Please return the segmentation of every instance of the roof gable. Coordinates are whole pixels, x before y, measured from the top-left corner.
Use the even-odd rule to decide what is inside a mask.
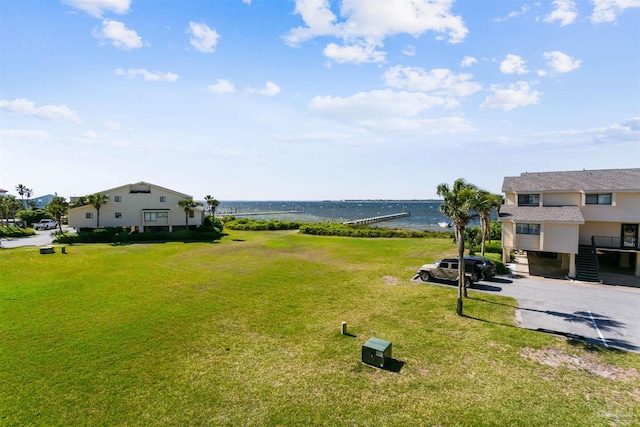
[[[150,189],[155,189],[163,192],[172,193],[186,199],[192,198],[192,196],[185,193],[183,193],[146,182],[140,181],[141,182],[127,184],[117,187],[97,192],[99,193],[106,194],[124,190],[126,192],[141,193],[148,192],[143,190],[147,187]]]

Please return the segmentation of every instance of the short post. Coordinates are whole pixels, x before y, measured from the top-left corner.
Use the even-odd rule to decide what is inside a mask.
[[[342,335],[346,335],[347,334],[346,329],[347,331],[347,322],[343,321],[342,324],[342,326],[341,331]]]
[[[61,249],[62,254],[66,254],[66,247],[64,246],[62,246]]]

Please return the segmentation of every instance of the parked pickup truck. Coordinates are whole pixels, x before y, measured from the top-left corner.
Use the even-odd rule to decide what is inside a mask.
[[[428,281],[435,279],[454,281],[458,281],[458,267],[459,263],[458,258],[447,258],[433,263],[423,265],[418,272],[421,280]],[[496,273],[496,268],[494,263],[490,259],[474,256],[464,256],[465,266],[465,286],[470,286],[471,284],[480,280],[490,279],[494,277]]]
[[[58,226],[57,222],[51,219],[43,219],[39,222],[33,224],[33,226],[36,230],[43,229],[47,230],[50,229],[54,229]]]

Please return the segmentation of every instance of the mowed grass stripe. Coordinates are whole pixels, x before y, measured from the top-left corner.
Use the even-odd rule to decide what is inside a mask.
[[[560,339],[513,326],[513,300],[471,292],[465,303],[465,317],[455,316],[455,289],[410,282],[419,265],[456,251],[449,239],[356,239],[299,235],[294,232],[233,232],[218,243],[187,243],[67,246],[67,254],[41,255],[33,248],[0,251],[0,424],[12,425],[404,425],[597,425],[637,421],[640,400],[635,377],[613,381],[585,371],[544,365],[520,356],[523,349],[555,348],[573,357],[596,357],[600,363],[632,371],[640,368],[638,355],[571,345]],[[394,356],[404,363],[399,373],[376,369],[360,363],[360,347],[371,335],[393,341]],[[340,335],[340,322],[346,321],[353,337]]]

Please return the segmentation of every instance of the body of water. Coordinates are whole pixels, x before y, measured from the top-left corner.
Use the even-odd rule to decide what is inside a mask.
[[[442,215],[439,209],[441,201],[383,201],[373,200],[353,201],[222,201],[216,211],[216,216],[243,213],[285,211],[299,211],[295,213],[259,215],[248,217],[256,219],[276,219],[284,221],[315,222],[340,222],[386,215],[409,211],[410,216],[372,224],[373,226],[414,230],[447,230],[438,225],[439,222],[449,222],[450,220]],[[474,219],[469,226],[479,225],[479,219]]]

